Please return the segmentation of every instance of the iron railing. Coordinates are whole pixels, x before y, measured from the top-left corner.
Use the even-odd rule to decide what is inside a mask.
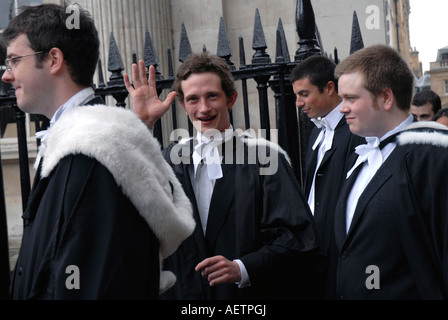
[[[314,13],[310,0],[297,0],[296,19],[297,32],[300,40],[292,62],[291,61],[281,18],[279,20],[276,35],[276,52],[273,61],[266,51],[267,47],[258,8],[255,13],[254,32],[252,47],[254,51],[250,65],[245,62],[245,50],[243,38],[239,37],[239,69],[234,66],[223,18],[219,24],[219,38],[216,54],[227,62],[231,68],[235,81],[241,82],[245,129],[249,129],[253,124],[248,96],[248,80],[255,80],[258,93],[260,121],[259,128],[265,129],[267,139],[270,140],[270,128],[276,128],[278,133],[278,144],[288,152],[297,179],[302,186],[308,137],[312,128],[311,121],[295,105],[295,97],[288,76],[294,67],[309,56],[324,54],[321,50],[320,36],[316,26]],[[5,108],[12,108],[15,112],[19,151],[20,179],[23,211],[25,210],[30,191],[30,176],[24,113],[17,107],[14,92],[8,84],[0,83],[0,111]],[[94,88],[97,95],[103,97],[113,97],[118,107],[126,107],[127,91],[125,87],[122,74],[124,68],[118,48],[112,32],[110,39],[108,69],[111,73],[109,80],[105,83],[100,61],[98,65],[98,86]],[[0,168],[0,298],[6,297],[9,280],[9,270],[8,237],[5,200],[1,167]],[[156,82],[158,93],[171,89],[175,78],[171,50],[167,49],[168,61],[168,76],[164,78],[158,70],[159,62],[148,29],[145,38],[144,61],[147,68],[152,65],[156,67]],[[182,23],[178,61],[183,62],[192,51],[185,27]],[[356,17],[353,26],[352,35],[357,37],[352,43],[351,52],[356,51],[356,46],[363,46]],[[170,133],[163,129],[160,119],[156,124],[153,133],[162,144],[163,136]],[[49,124],[47,118],[33,115],[32,119],[36,124],[36,131]],[[177,129],[178,125],[175,102],[171,109],[171,122],[173,129]],[[275,107],[270,109],[268,96],[273,93]],[[275,125],[270,123],[270,110],[275,110]],[[188,129],[191,135],[193,131],[192,124],[188,121]],[[338,63],[337,51],[335,48],[334,59]],[[133,62],[137,61],[136,53],[133,53]],[[229,110],[232,123],[234,115]]]

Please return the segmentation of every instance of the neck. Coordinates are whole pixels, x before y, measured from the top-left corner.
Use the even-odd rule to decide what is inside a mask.
[[[55,91],[57,91],[57,95],[54,98],[54,100],[45,116],[51,119],[59,108],[61,106],[76,94],[86,88],[73,83],[70,85],[59,86],[62,87],[59,91],[56,85]]]
[[[329,106],[328,111],[325,115],[321,116],[322,118],[327,116],[335,109],[339,106],[342,100],[339,96],[331,96],[328,104],[330,107]]]
[[[379,138],[383,137],[386,133],[392,130],[398,126],[404,121],[406,120],[409,115],[409,113],[408,112],[397,109],[393,116],[391,116],[389,117],[390,121],[388,121],[388,125],[382,134],[378,136]]]

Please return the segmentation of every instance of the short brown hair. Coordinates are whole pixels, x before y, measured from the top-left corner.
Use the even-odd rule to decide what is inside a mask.
[[[383,45],[375,45],[357,51],[343,60],[335,69],[335,74],[337,78],[347,73],[359,72],[363,75],[364,81],[363,86],[375,97],[381,94],[385,89],[390,88],[396,99],[398,108],[405,111],[409,111],[412,98],[414,83],[414,77],[412,72],[407,64],[402,58],[397,51],[390,47]]]
[[[210,72],[217,74],[221,79],[221,86],[226,96],[230,99],[234,94],[236,90],[233,76],[228,65],[225,60],[216,55],[209,54],[208,52],[203,52],[199,53],[193,53],[185,60],[179,68],[176,77],[173,88],[177,93],[182,102],[184,98],[184,96],[181,85],[182,81],[187,79],[192,74]]]

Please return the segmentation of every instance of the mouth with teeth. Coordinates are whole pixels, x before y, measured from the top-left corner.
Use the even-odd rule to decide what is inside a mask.
[[[217,117],[215,116],[210,116],[212,117],[207,117],[207,118],[205,117],[199,118],[197,119],[203,123],[209,123],[215,119]]]

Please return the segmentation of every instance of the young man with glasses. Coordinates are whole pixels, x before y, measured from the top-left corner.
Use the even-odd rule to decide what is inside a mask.
[[[99,54],[99,42],[96,28],[88,13],[80,9],[80,29],[66,29],[67,12],[64,7],[51,4],[27,7],[13,19],[3,33],[3,41],[8,51],[2,80],[13,85],[19,108],[25,112],[44,115],[51,120],[49,130],[40,133],[41,145],[36,163],[37,171],[28,204],[23,216],[24,229],[21,248],[12,277],[11,292],[12,299],[157,299],[160,292],[172,286],[175,279],[173,274],[161,271],[162,260],[174,251],[181,242],[193,231],[194,221],[191,216],[190,204],[170,167],[164,161],[158,144],[138,118],[129,110],[105,106],[100,98],[95,97],[92,87],[92,80]]]

